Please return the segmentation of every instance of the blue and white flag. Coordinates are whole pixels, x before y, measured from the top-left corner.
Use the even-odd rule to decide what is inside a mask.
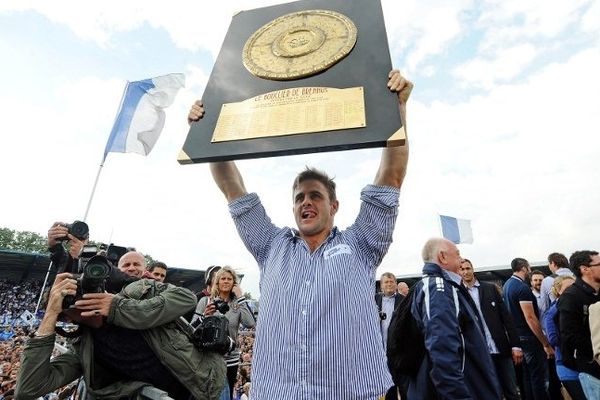
[[[148,155],[157,141],[165,123],[165,114],[164,109],[172,104],[179,89],[185,86],[185,76],[181,72],[139,81],[128,82],[118,113],[104,152],[103,163],[109,152],[132,152],[144,155]]]
[[[27,310],[25,310],[19,317],[24,323],[29,324],[36,320],[34,314]]]
[[[440,216],[443,237],[451,241],[456,244],[463,243],[473,243],[473,235],[470,220],[460,219],[453,217],[441,215]]]

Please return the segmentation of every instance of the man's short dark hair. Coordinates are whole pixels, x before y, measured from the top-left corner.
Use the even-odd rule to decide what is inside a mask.
[[[569,262],[565,255],[561,253],[555,253],[557,252],[549,254],[548,257],[548,263],[554,262],[553,263],[559,268],[568,268],[569,266]]]
[[[543,277],[545,276],[543,272],[539,270],[533,270],[531,273],[532,277],[534,275],[542,275]]]
[[[513,272],[518,272],[527,267],[529,267],[529,263],[526,259],[522,258],[516,258],[511,261],[511,268]]]
[[[306,167],[306,169],[297,175],[294,181],[293,186],[293,191],[295,191],[301,182],[308,180],[315,180],[323,184],[328,192],[330,202],[331,201],[336,201],[336,185],[332,178],[331,178],[324,172],[312,167]]]
[[[151,272],[154,271],[155,268],[161,268],[165,270],[165,271],[168,269],[166,264],[162,262],[158,261],[155,261],[151,263],[147,269]]]
[[[591,257],[600,254],[596,251],[586,250],[577,251],[572,254],[569,259],[570,268],[577,278],[581,278],[582,274],[580,268],[582,266],[588,266],[591,262]]]
[[[473,263],[468,259],[464,258],[462,262],[461,263],[461,264],[465,263],[469,263],[469,264],[473,269]]]

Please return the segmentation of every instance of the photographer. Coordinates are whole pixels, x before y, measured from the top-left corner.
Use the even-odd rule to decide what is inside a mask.
[[[254,327],[256,322],[246,300],[242,295],[242,291],[238,283],[238,277],[234,270],[228,266],[224,266],[216,272],[213,281],[211,296],[201,298],[196,309],[192,322],[193,323],[203,315],[208,316],[220,313],[226,317],[229,323],[229,336],[236,344],[235,348],[225,355],[225,360],[227,364],[227,378],[231,399],[233,395],[233,390],[237,377],[241,354],[238,341],[238,331],[240,323],[247,327]]]
[[[72,343],[72,349],[50,360],[55,339],[55,326],[61,313],[65,296],[76,296],[79,282],[69,273],[58,274],[51,290],[45,315],[35,337],[31,338],[24,349],[21,369],[17,379],[15,399],[34,399],[69,383],[83,375],[89,394],[95,399],[129,397],[135,397],[143,387],[152,386],[165,391],[174,399],[218,399],[222,391],[225,377],[225,367],[222,357],[216,353],[200,352],[174,322],[182,315],[195,305],[195,297],[189,290],[144,278],[127,285],[119,294],[103,293],[85,293],[77,299],[69,313],[76,311],[81,317],[80,324],[81,336]],[[142,254],[130,251],[119,260],[119,269],[129,274],[124,264],[145,265]]]

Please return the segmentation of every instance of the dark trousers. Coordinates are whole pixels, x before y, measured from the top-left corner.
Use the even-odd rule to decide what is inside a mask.
[[[541,345],[535,336],[520,336],[521,346],[524,354],[523,371],[523,382],[525,390],[525,395],[526,399],[537,400],[548,400],[548,379],[547,356]]]
[[[570,380],[568,381],[562,381],[562,383],[572,400],[586,400],[586,397],[583,391],[581,384],[579,380]]]
[[[237,379],[237,375],[239,367],[239,365],[234,365],[236,366],[231,366],[227,367],[227,379],[229,386],[229,390],[230,394],[229,398],[232,399],[233,397],[233,392],[235,384]]]
[[[547,359],[548,371],[548,379],[549,383],[548,388],[549,396],[551,400],[564,400],[561,392],[561,382],[557,375],[556,368],[556,363],[554,359]]]
[[[515,369],[512,361],[512,357],[498,354],[492,354],[492,358],[502,391],[506,400],[520,400],[517,389],[517,383]]]

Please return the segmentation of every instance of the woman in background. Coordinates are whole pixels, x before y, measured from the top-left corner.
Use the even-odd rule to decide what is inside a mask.
[[[574,276],[566,275],[556,277],[551,290],[556,299],[550,306],[544,316],[544,328],[550,344],[555,349],[555,354],[556,372],[562,384],[573,400],[587,400],[578,377],[579,373],[565,366],[562,361],[562,355],[560,349],[560,342],[559,331],[557,323],[558,316],[557,302],[560,296],[575,280]]]
[[[201,298],[198,303],[192,323],[199,318],[200,315],[208,316],[217,314],[221,314],[225,316],[229,322],[229,335],[235,343],[235,348],[224,355],[227,366],[227,376],[230,394],[231,399],[233,395],[233,390],[237,377],[238,370],[240,362],[240,351],[238,337],[238,332],[240,324],[250,328],[255,326],[255,319],[246,299],[242,296],[242,291],[239,285],[239,279],[235,271],[230,266],[223,266],[216,274],[213,280],[213,284],[210,296]],[[222,306],[223,303],[227,305],[226,307]]]

